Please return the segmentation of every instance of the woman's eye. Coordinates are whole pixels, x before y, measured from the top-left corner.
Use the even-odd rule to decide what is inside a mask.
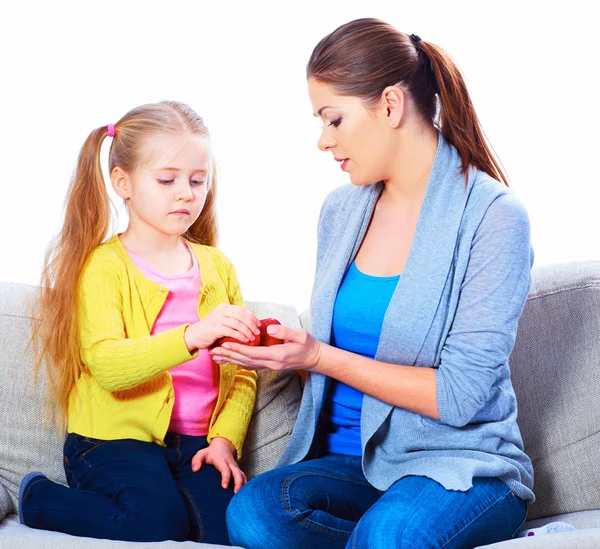
[[[201,180],[191,180],[191,184],[195,186],[200,186],[202,185],[207,181],[203,179]]]
[[[341,123],[342,119],[343,118],[339,118],[337,119],[332,121],[327,125],[329,126],[333,126],[337,128]]]
[[[175,180],[172,180],[158,179],[158,182],[164,185],[168,185],[172,183]]]

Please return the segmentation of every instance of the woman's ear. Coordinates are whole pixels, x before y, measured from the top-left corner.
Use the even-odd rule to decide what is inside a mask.
[[[125,200],[130,199],[130,184],[129,177],[120,167],[114,167],[110,175],[112,187],[117,195]]]
[[[387,86],[382,93],[381,105],[387,123],[393,128],[398,128],[403,121],[406,104],[406,97],[404,92],[399,86]]]

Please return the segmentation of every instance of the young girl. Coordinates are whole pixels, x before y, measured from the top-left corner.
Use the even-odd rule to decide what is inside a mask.
[[[62,232],[47,256],[42,285],[40,322],[34,334],[42,358],[46,360],[59,412],[66,421],[68,434],[64,447],[64,467],[69,488],[52,482],[40,473],[30,473],[23,478],[19,492],[19,518],[24,525],[82,536],[137,541],[187,540],[229,544],[224,512],[231,498],[247,481],[237,464],[255,400],[256,373],[229,364],[216,366],[207,349],[222,335],[248,341],[259,335],[259,319],[243,308],[243,299],[233,266],[225,256],[213,247],[216,241],[215,202],[215,167],[210,148],[208,131],[200,117],[185,104],[167,101],[134,108],[115,124],[95,129],[84,143],[70,190]],[[109,159],[111,186],[127,205],[130,221],[126,231],[105,241],[109,225],[109,199],[100,168],[100,147],[107,136],[112,138]]]

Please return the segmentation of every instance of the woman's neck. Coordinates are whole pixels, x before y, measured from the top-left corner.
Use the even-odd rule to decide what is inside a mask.
[[[389,172],[389,177],[384,181],[385,187],[381,197],[382,201],[392,206],[398,204],[421,204],[424,197],[437,151],[438,145],[438,134],[434,127],[423,130],[414,127],[410,127],[398,131],[398,143]]]

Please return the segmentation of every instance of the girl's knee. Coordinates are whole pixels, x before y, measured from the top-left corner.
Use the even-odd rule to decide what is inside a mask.
[[[175,541],[186,541],[188,537],[190,525],[186,509],[182,500],[181,504],[167,505],[157,508],[157,512],[154,516],[150,516],[133,511],[127,512],[127,521],[132,532],[132,540],[136,541],[157,542],[170,540]]]

